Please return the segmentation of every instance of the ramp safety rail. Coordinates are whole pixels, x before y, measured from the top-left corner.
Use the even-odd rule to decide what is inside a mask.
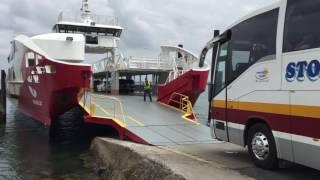
[[[191,102],[189,99],[189,97],[180,93],[174,92],[170,97],[167,104],[170,106],[175,108],[179,110],[184,114],[183,117],[184,119],[193,121],[198,122],[198,121],[195,114],[193,110],[193,107]]]
[[[91,117],[107,119],[110,119],[114,121],[119,125],[122,127],[126,127],[126,117],[121,101],[116,98],[108,96],[94,94],[89,90],[87,89],[82,91],[79,95],[79,99],[78,101],[79,103],[83,108]]]

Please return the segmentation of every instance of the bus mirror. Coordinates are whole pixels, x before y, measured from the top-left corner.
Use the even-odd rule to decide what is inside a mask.
[[[227,30],[227,31],[219,36],[215,37],[209,41],[203,49],[200,56],[199,61],[199,67],[203,67],[207,52],[214,47],[216,47],[215,45],[219,44],[218,43],[222,44],[230,40],[231,38],[232,33],[231,30]]]
[[[230,40],[232,35],[232,31],[231,30],[227,30],[227,31],[223,33],[220,37],[221,37],[220,42],[223,43],[224,43]]]

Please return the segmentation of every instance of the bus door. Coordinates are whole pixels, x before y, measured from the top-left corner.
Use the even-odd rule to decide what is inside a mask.
[[[226,112],[227,108],[226,77],[226,70],[227,56],[228,42],[227,42],[223,44],[222,44],[219,51],[218,56],[217,62],[216,63],[215,76],[213,94],[213,98],[214,96],[212,103],[214,104],[212,110],[213,114],[213,126],[216,138],[220,140],[227,141],[228,141],[228,137],[227,126],[228,128]]]

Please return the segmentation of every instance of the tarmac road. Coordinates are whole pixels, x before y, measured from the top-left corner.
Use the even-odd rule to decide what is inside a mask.
[[[247,151],[247,150],[241,147],[227,143],[223,143],[219,144],[181,145],[168,146],[168,148],[174,151],[189,155],[193,157],[199,158],[200,160],[209,161],[213,163],[221,166],[225,169],[229,169],[238,172],[243,175],[250,177],[254,179],[263,180],[295,180],[293,179],[302,180],[313,180],[320,179],[320,171],[298,165],[294,164],[290,164],[286,167],[271,171],[258,168],[253,164]],[[225,178],[228,179],[228,177]]]

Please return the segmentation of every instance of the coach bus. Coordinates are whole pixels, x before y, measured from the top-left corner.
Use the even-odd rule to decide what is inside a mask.
[[[253,13],[237,22],[220,35],[210,40],[202,51],[200,65],[203,61],[209,49],[213,49],[212,77],[210,85],[211,115],[211,133],[217,139],[246,147],[253,161],[257,166],[269,169],[276,168],[281,160],[290,161],[320,170],[320,32],[320,26],[319,22],[320,12],[320,1],[312,0],[283,0]]]

